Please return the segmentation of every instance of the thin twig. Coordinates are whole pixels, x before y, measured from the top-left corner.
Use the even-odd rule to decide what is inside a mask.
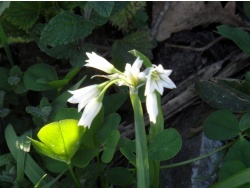
[[[225,38],[226,37],[221,36],[217,38],[210,43],[203,47],[197,48],[192,47],[188,46],[178,45],[166,43],[164,44],[169,47],[184,49],[186,50],[199,51],[204,51],[208,49],[221,40]]]
[[[158,31],[158,29],[163,19],[165,14],[169,8],[171,3],[171,2],[168,1],[164,3],[164,5],[159,13],[157,17],[154,21],[152,25],[151,33],[152,37],[155,37]]]

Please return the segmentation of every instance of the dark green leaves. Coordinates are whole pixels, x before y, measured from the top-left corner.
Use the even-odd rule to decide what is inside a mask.
[[[70,13],[71,12],[62,11],[50,20],[50,22],[45,27],[41,34],[41,39],[40,37],[41,42],[52,47],[57,46],[63,45],[79,40],[80,38],[88,36],[92,31],[94,29],[94,25],[90,22],[83,19],[83,17]]]
[[[250,55],[250,37],[249,33],[240,28],[237,28],[231,27],[227,25],[217,26],[218,33],[225,37],[229,38],[230,39],[237,45],[238,45],[241,50],[245,53],[249,55]]]
[[[177,130],[170,128],[171,129],[167,129],[160,132],[151,139],[149,144],[148,147],[148,155],[150,160],[157,160],[161,161],[162,160],[166,160],[170,159],[176,155],[180,150],[182,145],[182,141],[180,136]]]
[[[236,136],[240,133],[239,126],[238,122],[236,118],[230,111],[226,110],[219,110],[209,115],[209,116],[204,122],[204,132],[207,138],[214,140],[218,140],[222,141],[224,140],[228,140]]]
[[[27,88],[31,90],[38,91],[43,91],[48,90],[53,88],[53,87],[49,85],[49,82],[57,80],[57,74],[55,70],[52,66],[45,64],[37,64],[30,66],[24,75],[24,83]]]
[[[16,25],[25,30],[26,30],[32,27],[35,23],[39,17],[40,11],[40,2],[22,2],[17,1],[15,2],[11,2],[10,7],[4,11],[4,18],[5,18],[11,22],[12,24]]]
[[[109,17],[111,14],[114,6],[114,2],[110,1],[106,2],[102,1],[104,2],[89,1],[88,4],[91,7],[99,14],[104,17]]]

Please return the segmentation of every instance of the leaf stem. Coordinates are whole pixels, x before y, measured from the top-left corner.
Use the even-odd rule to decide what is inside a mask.
[[[206,154],[192,159],[177,163],[168,165],[165,165],[160,167],[161,169],[165,169],[175,167],[184,165],[195,162],[196,161],[203,159],[220,151],[234,144],[237,140],[237,139],[232,142],[226,144],[221,147],[216,149],[211,152]]]
[[[81,184],[75,174],[72,167],[71,163],[67,163],[69,170],[75,183],[77,187],[81,188],[82,187]]]
[[[136,149],[136,161],[137,181],[137,187],[140,188],[148,188],[149,186],[149,164],[147,146],[147,141],[145,127],[142,109],[141,102],[137,94],[137,93],[130,92],[130,97],[132,104],[134,112],[135,129]]]
[[[97,167],[98,165],[97,169],[98,167],[98,171],[101,183],[102,186],[100,186],[104,188],[105,186],[106,188],[103,176],[103,174],[100,164],[101,164],[99,154],[95,157],[97,158],[97,164],[98,162]]]

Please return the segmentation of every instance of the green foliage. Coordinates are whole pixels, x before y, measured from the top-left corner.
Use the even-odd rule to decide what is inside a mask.
[[[90,22],[82,19],[82,17],[71,13],[66,11],[62,11],[54,17],[49,21],[48,25],[46,25],[41,34],[41,39],[40,37],[41,42],[45,44],[53,47],[56,46],[64,45],[80,39],[80,38],[88,36],[92,31],[94,29],[94,25]]]
[[[112,24],[116,26],[121,30],[127,31],[132,27],[134,19],[136,15],[139,10],[143,10],[145,7],[146,3],[142,1],[130,1],[129,4],[120,11],[112,16],[111,20]]]
[[[41,142],[30,138],[31,142],[38,152],[57,160],[62,161],[68,164],[70,163],[71,159],[79,148],[80,144],[79,140],[84,133],[86,128],[77,126],[78,121],[77,120],[73,120],[67,119],[68,120],[63,120],[58,122],[54,122],[44,126],[38,133],[38,137],[41,141]]]
[[[250,55],[250,37],[249,33],[240,28],[234,28],[227,25],[217,26],[218,33],[225,37],[229,38],[231,40],[245,53],[249,55]]]
[[[230,111],[226,110],[219,110],[209,115],[209,117],[204,121],[203,126],[204,124],[204,132],[205,134],[209,139],[222,141],[224,140],[228,140],[235,137],[240,134],[239,124],[236,117]]]
[[[119,167],[115,167],[110,169],[107,171],[107,180],[110,184],[123,186],[127,186],[132,183],[132,173],[125,168]]]
[[[158,161],[167,160],[173,158],[180,150],[182,145],[182,141],[180,136],[177,130],[176,130],[172,128],[170,129],[166,129],[162,131],[157,134],[152,138],[151,139],[148,146],[148,151],[149,155],[148,155],[150,160],[160,160]]]
[[[12,23],[12,24],[17,26],[22,29],[27,30],[31,28],[35,23],[38,20],[39,16],[41,3],[39,2],[11,2],[10,7],[4,11],[4,18]]]
[[[109,17],[111,14],[114,6],[114,2],[111,1],[107,2],[99,2],[91,1],[87,3],[87,5],[94,9],[97,13],[104,17]]]

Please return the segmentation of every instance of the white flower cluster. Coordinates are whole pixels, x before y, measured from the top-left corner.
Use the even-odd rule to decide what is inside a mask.
[[[102,100],[105,92],[110,85],[114,84],[121,85],[125,85],[130,88],[130,92],[137,93],[137,89],[141,86],[146,84],[145,90],[146,102],[146,106],[149,117],[151,122],[155,123],[158,112],[158,106],[157,102],[156,91],[158,91],[162,96],[164,88],[168,88],[172,89],[177,87],[169,77],[172,71],[173,70],[164,70],[162,65],[153,65],[141,72],[140,71],[143,61],[139,57],[134,61],[133,65],[127,63],[125,67],[125,71],[121,72],[118,70],[110,63],[107,60],[93,52],[91,53],[86,53],[89,59],[85,61],[87,62],[84,66],[92,67],[104,71],[110,75],[101,75],[110,80],[98,85],[97,84],[89,86],[73,91],[69,91],[73,96],[68,99],[68,102],[73,103],[78,103],[78,111],[80,111],[84,108],[83,114],[78,124],[85,127],[90,127],[93,120],[100,110],[102,106]]]

